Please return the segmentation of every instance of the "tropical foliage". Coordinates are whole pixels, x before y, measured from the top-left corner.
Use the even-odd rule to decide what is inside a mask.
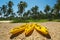
[[[24,19],[24,20],[29,19],[50,19],[48,20],[56,19],[60,19],[60,0],[57,0],[56,4],[52,7],[52,8],[48,5],[45,6],[44,11],[39,10],[39,7],[36,5],[29,10],[25,11],[25,8],[29,7],[28,6],[26,2],[22,1],[21,1],[17,4],[18,10],[15,14],[13,8],[14,4],[11,0],[6,4],[2,5],[0,8],[0,19],[4,18],[7,19],[15,19],[13,18],[21,20]],[[17,14],[17,15],[16,16],[16,14]]]

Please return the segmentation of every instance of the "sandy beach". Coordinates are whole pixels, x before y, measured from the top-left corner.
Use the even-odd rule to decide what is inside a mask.
[[[18,35],[19,36],[13,36],[13,38],[11,33],[9,33],[9,31],[10,29],[16,27],[17,26],[19,26],[25,23],[14,23],[2,22],[4,23],[0,22],[0,40],[60,40],[60,22],[49,22],[37,23],[47,27],[49,34],[51,38],[46,38],[48,37],[41,35],[43,34],[38,33],[35,29],[33,32],[30,36],[26,37],[24,33],[24,32]]]

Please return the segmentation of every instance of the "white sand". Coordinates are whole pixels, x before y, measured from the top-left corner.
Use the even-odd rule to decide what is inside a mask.
[[[47,27],[50,35],[52,37],[49,39],[48,38],[43,36],[35,30],[33,32],[30,36],[26,37],[24,33],[23,31],[23,33],[18,35],[18,36],[11,38],[11,34],[9,32],[10,29],[16,26],[22,25],[24,23],[0,23],[0,40],[56,40],[60,40],[60,22],[43,22],[45,23],[41,23],[41,24]],[[40,23],[39,23],[39,24],[40,24]]]

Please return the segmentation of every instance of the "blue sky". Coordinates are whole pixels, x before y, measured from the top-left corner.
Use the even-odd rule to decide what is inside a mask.
[[[26,9],[25,8],[26,11],[31,9],[31,8],[36,5],[40,8],[38,9],[43,11],[46,5],[50,5],[51,9],[53,7],[56,2],[56,0],[10,0],[13,1],[14,5],[13,8],[14,12],[17,12],[17,8],[18,10],[17,5],[20,1],[24,1],[27,2],[27,6],[28,5]],[[0,8],[3,4],[7,4],[9,0],[0,0]]]

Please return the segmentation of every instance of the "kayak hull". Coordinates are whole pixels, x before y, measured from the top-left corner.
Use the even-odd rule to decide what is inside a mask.
[[[24,25],[22,26],[21,26],[14,28],[10,30],[10,33],[15,34],[21,32],[25,30],[25,25]]]
[[[47,28],[43,27],[45,26],[35,25],[35,29],[45,35],[49,34],[48,33]]]
[[[25,35],[27,36],[34,30],[34,26],[30,24],[27,25],[29,26],[25,28]]]

